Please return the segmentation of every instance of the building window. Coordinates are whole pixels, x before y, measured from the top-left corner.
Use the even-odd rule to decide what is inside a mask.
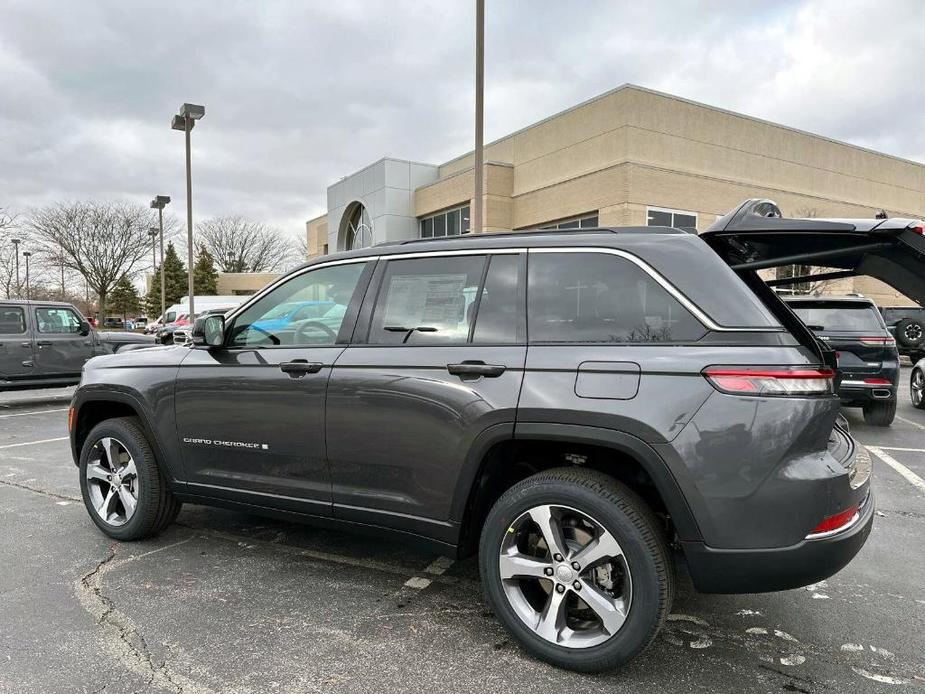
[[[372,246],[374,242],[372,226],[369,215],[365,207],[361,203],[356,203],[351,211],[347,221],[346,234],[346,250],[353,250],[366,248]]]
[[[688,230],[696,232],[697,228],[697,214],[692,212],[662,208],[652,207],[647,207],[647,226],[658,226],[671,227]]]
[[[565,219],[542,225],[538,228],[545,230],[572,229],[585,228],[597,228],[599,224],[598,212],[596,212],[572,218]]]
[[[470,205],[465,205],[419,220],[420,238],[438,238],[448,236],[454,236],[470,233]]]

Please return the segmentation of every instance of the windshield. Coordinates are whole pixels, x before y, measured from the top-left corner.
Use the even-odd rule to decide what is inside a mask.
[[[804,323],[812,329],[824,331],[837,331],[878,332],[884,329],[878,312],[875,307],[868,303],[832,302],[801,302],[790,304],[791,308]]]

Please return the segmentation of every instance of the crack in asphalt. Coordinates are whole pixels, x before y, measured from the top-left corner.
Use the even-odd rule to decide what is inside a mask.
[[[79,579],[76,585],[77,598],[85,610],[94,617],[104,633],[103,640],[104,647],[129,667],[146,678],[144,692],[155,686],[179,694],[213,694],[212,690],[170,670],[166,659],[160,665],[156,664],[145,639],[128,617],[117,609],[112,599],[103,593],[102,580],[106,573],[120,563],[115,561],[119,542],[113,542],[106,557]]]
[[[82,501],[81,497],[71,496],[33,487],[20,483],[7,480],[0,480],[0,484],[15,488],[21,489],[46,496],[47,497],[59,500],[78,502]]]

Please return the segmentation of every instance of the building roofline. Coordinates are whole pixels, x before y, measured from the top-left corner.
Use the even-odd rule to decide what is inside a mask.
[[[385,161],[392,161],[429,167],[436,169],[441,165],[424,162],[387,156],[383,156],[378,159],[365,166],[357,170],[347,174],[339,178],[328,186],[329,188],[334,185],[359,174]]]
[[[871,154],[918,166],[925,166],[925,163],[883,152],[779,123],[679,96],[630,83],[624,83],[620,85],[509,133],[484,145],[485,148],[495,145],[562,116],[626,90],[633,90],[703,108],[760,124],[767,125]],[[463,154],[441,163],[438,167],[443,167],[472,155],[475,150],[470,150]]]

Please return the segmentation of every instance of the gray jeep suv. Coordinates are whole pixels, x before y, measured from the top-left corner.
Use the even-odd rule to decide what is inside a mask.
[[[382,529],[450,554],[477,553],[486,596],[499,620],[527,650],[556,665],[589,672],[628,662],[652,640],[671,607],[675,554],[683,554],[696,588],[706,592],[768,592],[805,585],[836,573],[859,551],[872,527],[870,458],[839,423],[839,400],[833,391],[834,357],[759,278],[755,269],[793,262],[800,253],[826,258],[824,266],[879,276],[918,300],[925,298],[925,241],[910,220],[839,222],[782,219],[772,202],[748,201],[701,236],[666,227],[522,232],[391,244],[320,258],[278,280],[228,316],[210,315],[193,330],[193,348],[164,347],[93,359],[86,367],[70,411],[71,444],[88,513],[102,532],[121,541],[148,537],[172,522],[185,501],[344,527]],[[323,316],[273,327],[264,318],[286,301],[330,301]]]

